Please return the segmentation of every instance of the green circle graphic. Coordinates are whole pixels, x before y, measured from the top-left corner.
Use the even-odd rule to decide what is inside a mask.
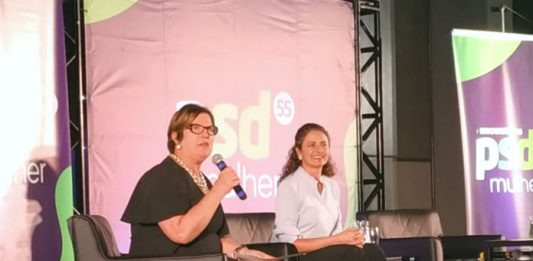
[[[462,35],[453,35],[452,39],[454,50],[456,72],[460,81],[464,82],[481,76],[493,70],[502,64],[517,50],[520,45],[521,41],[515,38],[509,37],[503,33],[486,33],[484,34],[470,35],[466,34]]]
[[[138,0],[84,0],[85,18],[85,24],[88,24],[97,22],[102,21],[117,15],[123,12],[135,4]]]

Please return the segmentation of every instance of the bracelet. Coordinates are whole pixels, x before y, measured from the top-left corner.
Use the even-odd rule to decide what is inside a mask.
[[[236,258],[237,258],[237,253],[238,253],[244,248],[246,248],[246,246],[242,245],[238,247],[233,250],[233,257]]]

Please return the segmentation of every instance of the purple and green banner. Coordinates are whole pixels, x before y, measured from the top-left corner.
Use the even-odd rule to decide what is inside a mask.
[[[452,35],[459,104],[464,165],[467,223],[468,234],[502,234],[508,239],[527,238],[529,231],[529,217],[533,215],[533,55],[533,36],[516,34],[462,30],[453,30]]]
[[[61,1],[53,0],[25,1],[15,0],[0,1],[0,125],[0,225],[0,260],[74,260],[71,242],[66,224],[66,219],[73,214],[72,179],[70,163],[69,124],[64,40]]]

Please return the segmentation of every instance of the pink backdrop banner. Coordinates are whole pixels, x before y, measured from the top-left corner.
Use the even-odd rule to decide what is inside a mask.
[[[90,211],[106,216],[111,222],[118,237],[121,250],[128,250],[129,225],[120,222],[120,217],[135,185],[142,174],[166,156],[166,131],[171,116],[180,105],[193,101],[205,105],[213,111],[220,132],[216,137],[213,152],[222,154],[229,165],[236,169],[249,198],[245,201],[239,200],[232,191],[222,203],[226,212],[273,212],[278,178],[298,127],[307,122],[316,122],[327,128],[332,138],[331,152],[339,174],[336,178],[342,184],[343,210],[349,220],[356,210],[356,158],[354,36],[354,17],[351,4],[341,0],[303,1],[240,1],[236,0],[216,1],[145,1],[133,2],[112,14],[102,5],[89,6],[86,30]],[[201,168],[212,179],[216,179],[218,172],[208,159]]]

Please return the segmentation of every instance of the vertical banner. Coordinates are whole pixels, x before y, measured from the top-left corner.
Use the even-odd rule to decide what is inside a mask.
[[[467,229],[469,234],[503,234],[507,239],[527,238],[529,230],[529,217],[533,215],[533,84],[533,36],[503,33],[462,30],[453,30],[452,36],[458,92],[464,165],[467,214]]]
[[[0,2],[0,118],[2,127],[0,131],[0,227],[0,260],[74,260],[71,243],[65,220],[72,215],[72,184],[71,179],[67,88],[66,81],[65,55],[61,1],[51,0],[32,0],[26,1],[9,0]]]
[[[182,0],[156,0],[117,1],[86,1],[86,56],[87,64],[89,183],[90,210],[109,219],[118,238],[120,250],[128,251],[130,227],[119,220],[134,187],[141,175],[168,155],[166,147],[166,131],[172,115],[181,105],[190,102],[200,103],[212,110],[219,133],[215,138],[213,153],[220,153],[240,176],[242,186],[249,196],[246,201],[239,200],[232,191],[222,203],[226,212],[273,212],[277,190],[277,182],[297,129],[306,122],[315,122],[324,126],[330,133],[332,158],[337,168],[337,181],[341,184],[342,210],[349,225],[357,209],[356,186],[357,135],[355,125],[355,105],[354,16],[352,2],[341,0],[236,0],[214,1]],[[200,168],[212,180],[216,179],[219,172],[208,158]]]

